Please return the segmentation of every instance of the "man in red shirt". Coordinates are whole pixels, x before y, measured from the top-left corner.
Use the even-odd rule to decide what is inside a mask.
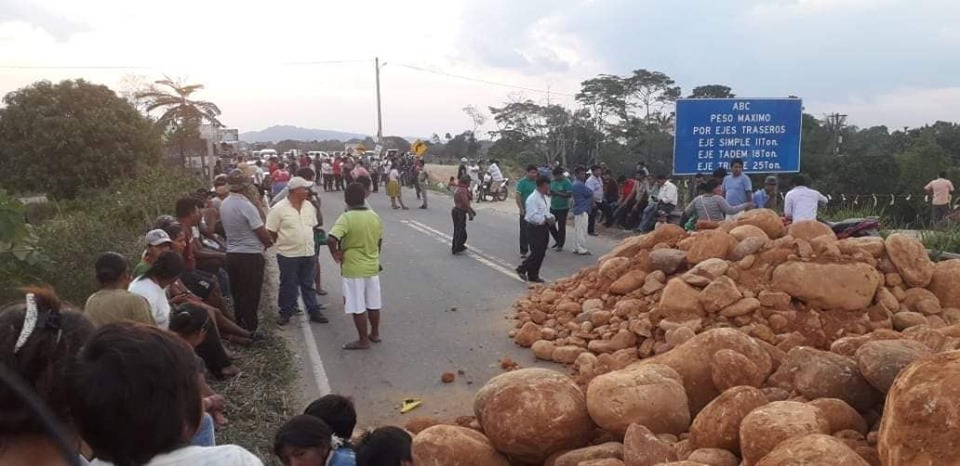
[[[644,176],[642,172],[638,171],[633,178],[624,179],[620,186],[620,197],[617,204],[617,208],[613,216],[616,224],[627,229],[626,218],[636,203],[636,188],[640,178]]]

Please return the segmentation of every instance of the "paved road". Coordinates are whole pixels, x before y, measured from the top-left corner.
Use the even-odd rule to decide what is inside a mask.
[[[321,256],[325,286],[330,293],[325,299],[331,324],[311,324],[319,353],[333,392],[353,396],[359,409],[361,425],[404,422],[407,417],[428,416],[446,418],[472,414],[473,394],[490,378],[503,372],[497,361],[508,356],[526,367],[535,365],[532,354],[509,340],[511,304],[528,290],[512,271],[519,261],[517,217],[502,205],[479,206],[476,220],[468,224],[470,254],[462,256],[450,255],[452,199],[432,192],[430,210],[420,210],[412,190],[405,190],[404,197],[411,210],[392,210],[382,191],[371,196],[370,202],[385,223],[382,284],[384,302],[382,332],[384,342],[367,351],[342,351],[341,345],[356,338],[351,320],[342,313],[342,298],[336,266],[327,253]],[[591,257],[548,251],[542,275],[548,280],[566,276],[591,263],[615,245],[614,239],[590,238]],[[342,202],[337,194],[324,195],[326,221],[331,225]],[[400,401],[408,397],[424,399],[423,407],[405,416],[399,414]],[[441,373],[464,371],[453,384],[445,385],[440,382]]]

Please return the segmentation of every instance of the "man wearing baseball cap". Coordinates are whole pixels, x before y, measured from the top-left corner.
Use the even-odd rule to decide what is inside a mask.
[[[778,181],[776,176],[770,175],[765,178],[764,187],[756,191],[753,195],[753,200],[757,208],[763,208],[777,210],[778,202],[778,192],[777,194]]]
[[[138,277],[148,270],[155,259],[162,252],[169,250],[173,248],[173,241],[170,237],[167,232],[161,229],[155,229],[147,232],[145,237],[146,247],[140,261],[133,270],[133,277]]]
[[[323,307],[319,302],[314,282],[315,268],[317,264],[315,257],[314,229],[319,225],[316,208],[308,201],[313,183],[298,176],[292,178],[287,185],[289,192],[288,196],[273,207],[267,216],[266,227],[276,244],[278,266],[280,270],[280,284],[278,302],[280,310],[279,325],[285,325],[298,310],[297,300],[299,292],[312,322],[327,323],[328,319],[320,312]]]
[[[248,186],[248,179],[241,170],[235,169],[228,176],[227,183],[230,193],[223,201],[220,208],[220,217],[226,237],[226,256],[224,265],[229,277],[238,325],[251,332],[257,331],[259,319],[258,312],[264,275],[265,260],[264,251],[274,243],[266,230],[258,208],[253,204],[245,194]]]

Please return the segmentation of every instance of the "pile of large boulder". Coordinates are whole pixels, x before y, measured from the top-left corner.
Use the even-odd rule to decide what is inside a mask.
[[[698,465],[920,465],[953,464],[960,452],[960,351],[960,261],[931,262],[919,241],[903,236],[838,240],[829,228],[812,221],[785,226],[771,210],[754,210],[713,230],[690,234],[668,224],[649,234],[628,238],[595,265],[546,287],[538,286],[516,303],[517,328],[511,335],[517,344],[531,348],[535,357],[569,365],[571,375],[544,369],[520,369],[492,379],[477,393],[473,417],[458,426],[434,426],[419,433],[414,441],[417,464],[597,466]]]

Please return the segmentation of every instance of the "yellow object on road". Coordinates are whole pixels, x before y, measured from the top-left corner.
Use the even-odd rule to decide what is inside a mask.
[[[403,400],[401,408],[401,413],[406,414],[416,409],[422,405],[422,400],[411,398]]]

